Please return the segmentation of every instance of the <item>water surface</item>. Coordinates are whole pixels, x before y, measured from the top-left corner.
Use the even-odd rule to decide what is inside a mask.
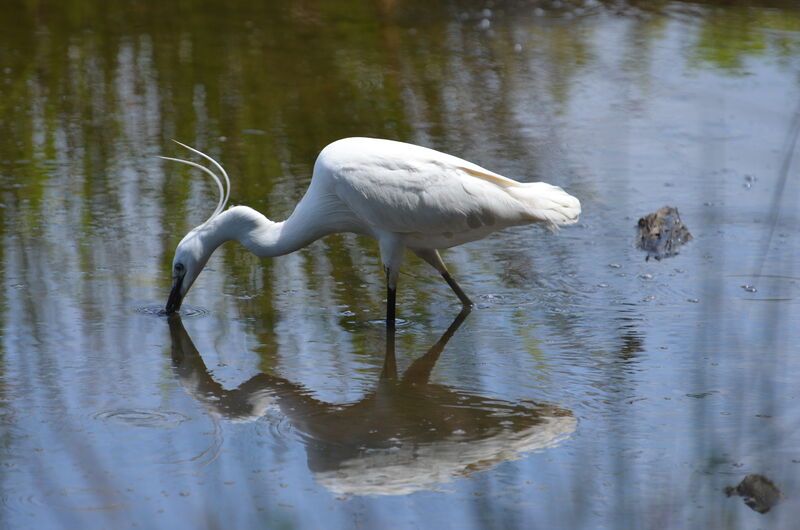
[[[788,528],[797,520],[800,429],[798,344],[798,173],[794,161],[800,113],[800,11],[790,3],[587,2],[430,2],[180,3],[10,2],[0,20],[0,299],[0,523],[7,528],[116,527],[728,528]],[[192,290],[179,320],[157,315],[169,291],[172,251],[185,232],[209,216],[217,202],[215,185],[193,170],[161,161],[155,155],[184,156],[171,137],[203,149],[222,161],[233,179],[232,200],[283,220],[307,188],[315,155],[330,141],[355,134],[414,142],[456,154],[510,177],[561,185],[584,203],[582,221],[556,235],[536,227],[513,229],[443,254],[453,273],[478,306],[462,320],[457,299],[430,267],[409,255],[399,292],[395,364],[386,363],[383,277],[375,242],[351,235],[330,236],[290,256],[261,261],[231,243],[218,250]],[[636,220],[666,205],[677,207],[694,239],[673,258],[649,261],[634,245]],[[762,515],[724,492],[753,473],[770,478],[786,497]]]

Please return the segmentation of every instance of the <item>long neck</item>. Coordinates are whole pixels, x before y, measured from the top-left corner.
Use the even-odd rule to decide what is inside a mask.
[[[245,206],[236,206],[221,213],[202,229],[210,248],[215,248],[227,241],[234,240],[238,241],[254,254],[260,257],[273,257],[290,253],[303,247],[330,232],[323,228],[309,215],[296,211],[284,222],[273,222],[257,211]]]

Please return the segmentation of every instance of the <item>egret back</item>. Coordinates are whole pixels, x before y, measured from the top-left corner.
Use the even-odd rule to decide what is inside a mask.
[[[542,222],[552,228],[577,221],[580,210],[580,202],[559,188],[545,183],[520,183],[459,158],[427,148],[393,141],[364,138],[349,138],[335,142],[324,149],[317,161],[314,174],[329,180],[334,193],[378,240],[386,232],[413,239],[415,248],[445,248],[482,238],[493,232],[507,227]]]

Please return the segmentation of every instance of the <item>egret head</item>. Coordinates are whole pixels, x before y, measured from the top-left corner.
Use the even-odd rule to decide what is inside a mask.
[[[185,236],[176,249],[172,265],[172,286],[165,310],[167,314],[172,314],[179,310],[184,297],[204,267],[211,253],[204,245],[200,226]]]
[[[207,262],[216,245],[210,242],[206,228],[212,220],[222,212],[228,200],[230,192],[230,181],[228,175],[219,163],[207,155],[191,147],[176,141],[180,145],[199,155],[210,162],[220,171],[225,183],[224,187],[221,179],[211,170],[194,162],[176,158],[166,157],[159,157],[164,159],[179,162],[199,169],[213,178],[219,189],[220,195],[218,205],[212,214],[205,222],[188,233],[177,246],[172,265],[172,288],[165,308],[166,314],[172,314],[179,310],[184,297]]]

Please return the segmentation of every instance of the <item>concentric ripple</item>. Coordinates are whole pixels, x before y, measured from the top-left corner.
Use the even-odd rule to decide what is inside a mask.
[[[362,320],[350,315],[346,315],[338,320],[343,329],[350,332],[358,332],[367,329],[380,329],[386,327],[386,320],[384,319]],[[397,329],[402,329],[411,327],[416,323],[412,320],[400,318],[396,318],[395,325]]]
[[[186,318],[206,316],[211,312],[207,309],[202,307],[189,305],[183,305],[181,309],[177,313],[182,317]],[[135,308],[135,311],[142,314],[159,317],[167,317],[167,315],[163,305],[154,305],[139,306]]]
[[[89,511],[112,511],[124,508],[126,504],[123,495],[117,491],[94,488],[86,488],[72,487],[52,490],[45,493],[41,496],[33,495],[10,495],[8,491],[0,493],[0,506],[5,511],[24,514],[30,514],[32,510],[39,510],[43,507],[52,510]]]
[[[94,414],[93,418],[105,422],[113,422],[133,427],[148,428],[155,428],[160,429],[174,427],[188,420],[188,417],[178,412],[147,409],[115,409],[111,410],[101,411]]]
[[[118,491],[95,488],[85,488],[73,487],[53,490],[46,493],[43,499],[34,499],[34,503],[54,509],[81,511],[112,511],[124,508],[126,503],[122,494]]]

